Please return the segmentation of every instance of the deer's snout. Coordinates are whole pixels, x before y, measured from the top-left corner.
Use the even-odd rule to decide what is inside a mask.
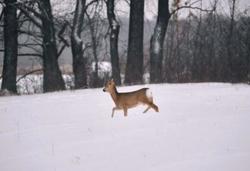
[[[105,88],[103,88],[103,92],[106,92]]]

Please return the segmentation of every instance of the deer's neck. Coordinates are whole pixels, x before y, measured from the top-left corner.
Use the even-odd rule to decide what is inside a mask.
[[[111,93],[110,93],[112,98],[116,105],[118,105],[118,98],[119,94],[115,86],[113,90]]]

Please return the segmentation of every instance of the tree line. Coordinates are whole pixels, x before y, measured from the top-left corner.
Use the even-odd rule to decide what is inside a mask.
[[[212,10],[204,13],[201,11],[198,15],[194,15],[192,10],[190,10],[189,15],[186,19],[178,19],[178,16],[174,16],[169,25],[166,38],[166,43],[164,47],[165,57],[163,62],[164,68],[164,82],[170,82],[174,83],[181,82],[224,82],[237,83],[241,82],[249,84],[250,78],[250,18],[246,11],[237,11],[237,1],[234,0],[229,1],[230,10],[229,8],[229,14],[224,14],[217,10],[218,6],[218,1],[214,1],[211,5]]]
[[[2,84],[1,88],[16,93],[17,63],[18,57],[27,55],[36,56],[42,61],[43,83],[43,92],[62,90],[66,88],[58,62],[60,56],[67,47],[71,48],[73,61],[74,87],[75,89],[88,87],[88,78],[86,52],[90,48],[95,60],[95,70],[91,78],[94,86],[102,86],[98,75],[98,47],[106,42],[100,41],[100,37],[104,37],[109,36],[109,54],[112,67],[112,76],[118,85],[122,84],[119,51],[119,35],[121,26],[115,12],[115,0],[91,0],[93,1],[79,0],[75,0],[75,9],[71,17],[60,18],[53,16],[51,4],[50,0],[5,0],[0,2],[2,6],[2,11],[0,15],[0,20],[3,27],[3,38],[4,48],[2,49],[4,56],[2,76]],[[174,0],[173,4],[169,4],[168,0],[158,0],[157,20],[151,38],[149,52],[150,55],[149,62],[150,83],[173,82],[189,82],[212,81],[241,82],[249,81],[250,67],[250,37],[249,16],[242,15],[236,19],[235,8],[236,4],[236,0],[231,0],[230,17],[220,15],[216,11],[217,0],[216,0],[210,9],[203,9],[202,6],[193,8],[191,2],[179,7],[181,0]],[[143,79],[145,58],[143,43],[144,15],[144,0],[133,0],[129,1],[130,8],[128,42],[124,84],[136,84],[143,83]],[[184,20],[178,19],[178,11],[183,8],[190,8],[190,15]],[[18,52],[19,47],[31,48],[35,53],[26,54],[22,54]],[[86,43],[84,40],[83,31],[86,30],[86,25],[88,26],[91,43]],[[22,42],[17,38],[23,35],[29,36],[29,41]],[[102,28],[106,21],[109,26],[108,33],[104,34]],[[195,16],[191,10],[198,10],[206,15]],[[106,19],[99,13],[106,7]]]

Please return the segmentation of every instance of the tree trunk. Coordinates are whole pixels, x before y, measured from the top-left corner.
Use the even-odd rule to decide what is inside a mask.
[[[118,40],[119,34],[120,26],[116,18],[114,11],[114,0],[108,0],[107,3],[107,14],[111,31],[110,36],[110,52],[112,68],[112,76],[117,85],[120,85],[121,83],[120,71],[119,62],[118,44]]]
[[[94,23],[96,21],[92,20],[88,15],[89,25],[90,33],[91,37],[92,45],[93,54],[95,63],[95,70],[93,76],[93,82],[92,86],[94,87],[98,87],[100,86],[99,83],[98,68],[99,70],[98,65],[99,67],[98,62],[97,47],[97,36],[95,30],[96,29]]]
[[[133,0],[131,1],[130,2],[130,15],[129,28],[128,53],[126,69],[125,78],[125,83],[129,84],[134,83],[142,83],[143,77],[143,35],[144,15],[144,0]]]
[[[202,30],[203,24],[204,26],[202,15],[202,11],[200,11],[200,14],[198,24],[196,28],[195,34],[194,35],[193,59],[193,62],[191,70],[192,70],[192,79],[194,82],[198,82],[202,81],[202,77],[203,73],[202,68],[203,68],[202,59],[203,61],[202,50],[204,45],[203,41]],[[203,2],[201,0],[200,2],[200,8],[204,7],[203,6]]]
[[[71,44],[73,60],[73,70],[75,79],[74,83],[75,83],[75,89],[87,87],[87,75],[86,71],[85,62],[83,55],[84,52],[83,47],[83,43],[81,39],[81,35],[84,16],[84,9],[86,1],[84,0],[77,0],[75,12],[71,37]]]
[[[55,32],[51,7],[50,0],[40,0],[40,4],[39,7],[41,11],[42,17],[41,16],[42,24],[43,44],[43,63],[44,81],[43,86],[44,92],[48,92],[60,90],[64,90],[65,88],[64,82],[59,67],[57,59],[57,48],[56,43]]]
[[[249,23],[247,31],[247,38],[246,43],[247,41],[247,53],[246,56],[247,54],[246,58],[248,71],[247,78],[248,83],[250,83],[250,23]]]
[[[10,91],[15,93],[17,92],[16,87],[16,80],[17,60],[18,41],[17,38],[18,34],[17,33],[17,16],[16,18],[17,12],[16,7],[12,4],[16,3],[16,0],[5,0],[4,2],[6,6],[5,5],[4,12],[4,55],[3,76],[1,89],[3,90],[6,89]]]
[[[235,59],[234,54],[233,39],[234,35],[235,16],[235,12],[236,0],[231,0],[230,15],[230,22],[228,34],[227,41],[227,51],[229,67],[228,80],[231,82],[238,82],[237,74],[236,72]]]
[[[154,83],[162,82],[162,71],[163,51],[163,47],[166,31],[170,16],[169,11],[169,5],[167,0],[158,0],[158,15],[156,25],[154,29],[154,32],[151,38],[150,45],[150,80],[153,84]]]

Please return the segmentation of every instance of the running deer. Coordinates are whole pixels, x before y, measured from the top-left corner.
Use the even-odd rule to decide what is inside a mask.
[[[122,110],[124,111],[124,115],[126,118],[127,114],[127,110],[130,108],[135,107],[140,104],[146,105],[148,106],[144,112],[142,113],[146,113],[150,108],[152,108],[157,112],[159,112],[158,106],[157,106],[153,103],[153,99],[152,94],[149,89],[150,88],[143,88],[135,91],[129,92],[119,93],[116,88],[115,81],[114,83],[113,79],[107,82],[103,90],[105,92],[111,93],[110,94],[115,104],[115,106],[114,108],[113,106],[111,118],[112,116],[113,118],[115,110]]]

